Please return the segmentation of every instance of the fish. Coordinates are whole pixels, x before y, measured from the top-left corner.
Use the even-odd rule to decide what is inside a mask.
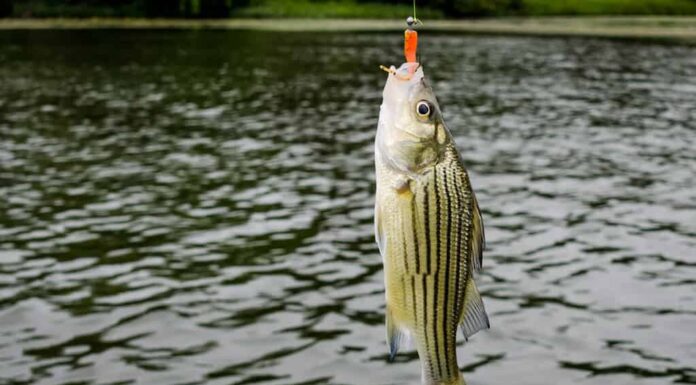
[[[476,283],[476,278],[481,270],[485,239],[483,218],[467,172],[453,138],[444,121],[436,96],[419,63],[407,62],[399,68],[391,67],[384,89],[375,143],[376,192],[375,197],[375,238],[383,261],[386,305],[386,336],[391,361],[407,339],[414,343],[420,360],[423,385],[460,385],[465,383],[458,366],[456,348],[457,330],[461,329],[466,340],[479,331],[490,328],[490,323]]]

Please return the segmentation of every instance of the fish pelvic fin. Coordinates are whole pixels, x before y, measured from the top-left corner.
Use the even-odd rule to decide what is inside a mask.
[[[464,312],[460,326],[463,334],[466,340],[480,330],[490,328],[490,323],[482,300],[472,276],[467,283],[465,294]]]
[[[387,305],[386,316],[385,314],[386,330],[386,338],[388,346],[390,351],[389,356],[389,361],[393,361],[398,351],[407,338],[407,336],[404,331],[395,324],[394,318],[390,309],[389,305]]]

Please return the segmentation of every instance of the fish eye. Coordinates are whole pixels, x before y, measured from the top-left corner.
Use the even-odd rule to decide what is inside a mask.
[[[431,108],[428,102],[424,101],[419,101],[416,106],[416,110],[417,114],[421,117],[429,117],[431,113]]]

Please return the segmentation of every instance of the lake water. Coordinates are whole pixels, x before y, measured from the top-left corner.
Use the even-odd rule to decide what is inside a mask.
[[[401,33],[282,33],[238,31],[4,31],[0,37],[0,384],[268,384],[403,385],[421,382],[418,357],[410,350],[389,364],[383,322],[384,304],[381,262],[373,237],[373,141],[385,75],[377,65],[400,64]],[[493,327],[459,346],[459,364],[469,385],[696,384],[696,46],[571,38],[491,37],[421,33],[421,57],[470,174],[484,215],[488,244],[480,286]]]

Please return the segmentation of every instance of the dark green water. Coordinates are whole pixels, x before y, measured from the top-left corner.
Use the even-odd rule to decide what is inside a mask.
[[[388,364],[383,325],[384,306],[381,262],[373,238],[373,141],[385,75],[378,64],[398,64],[401,35],[201,31],[27,31],[0,33],[0,384],[419,384],[420,371],[415,353],[405,354]],[[696,47],[599,40],[422,35],[422,58],[471,175],[485,217],[488,243],[480,286],[493,326],[459,348],[460,364],[470,385],[696,384]]]

